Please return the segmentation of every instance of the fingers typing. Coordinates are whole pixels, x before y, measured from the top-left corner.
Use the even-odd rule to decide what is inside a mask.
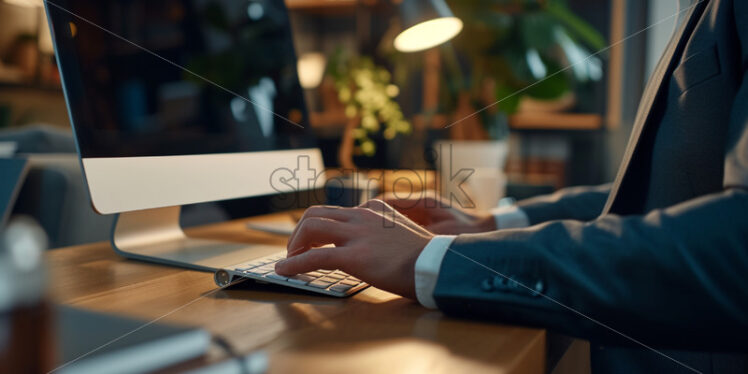
[[[289,257],[314,247],[329,244],[342,245],[348,238],[348,234],[349,230],[347,230],[346,223],[327,218],[319,217],[309,217],[300,221],[290,239],[287,246]]]
[[[325,247],[323,248],[316,248],[278,262],[275,268],[276,273],[286,276],[309,272],[320,269],[330,269],[328,270],[341,269],[346,269],[344,247]]]

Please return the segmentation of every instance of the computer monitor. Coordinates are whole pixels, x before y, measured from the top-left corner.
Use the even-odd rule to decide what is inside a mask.
[[[295,191],[319,187],[323,178],[309,178],[308,172],[322,173],[322,156],[315,146],[296,70],[297,64],[287,11],[282,0],[112,0],[108,1],[52,0],[45,4],[74,134],[93,207],[102,214],[120,213],[112,236],[115,249],[126,256],[213,271],[238,257],[261,256],[263,251],[238,244],[197,240],[185,237],[178,223],[179,205]],[[289,181],[289,172],[304,168],[305,178]]]

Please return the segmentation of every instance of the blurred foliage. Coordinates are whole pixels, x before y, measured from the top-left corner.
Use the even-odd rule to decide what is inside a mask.
[[[388,140],[394,139],[398,134],[409,134],[412,130],[411,124],[405,119],[398,103],[394,100],[399,94],[400,90],[392,81],[391,73],[386,69],[375,64],[371,58],[365,57],[351,56],[338,49],[334,55],[330,57],[326,73],[334,79],[338,97],[345,107],[345,113],[348,118],[359,118],[359,126],[353,130],[353,135],[356,142],[357,152],[366,156],[373,156],[377,150],[371,135],[381,132],[383,137]]]
[[[465,25],[463,31],[453,42],[454,48],[443,46],[452,84],[447,87],[455,96],[461,91],[476,91],[486,78],[491,78],[496,82],[495,94],[499,109],[508,114],[516,111],[521,97],[526,95],[537,99],[548,100],[558,98],[573,88],[574,84],[598,80],[602,77],[601,61],[590,53],[605,48],[605,40],[600,33],[570,10],[565,0],[452,0],[449,4],[456,16],[462,19]],[[459,58],[468,60],[469,74],[462,74]]]
[[[492,80],[492,99],[501,113],[511,114],[517,111],[521,98],[526,96],[541,100],[554,100],[575,89],[602,78],[602,62],[591,53],[602,50],[607,45],[604,37],[588,23],[571,11],[566,0],[447,0],[452,12],[464,22],[464,29],[454,40],[439,47],[442,54],[444,74],[440,94],[440,111],[448,113],[453,112],[460,94],[469,92],[476,108],[482,108],[489,104],[485,89],[486,80]],[[381,53],[389,58],[394,66],[395,83],[404,85],[412,74],[420,74],[423,64],[411,54],[398,53],[383,42],[380,46]],[[505,122],[496,120],[483,120],[489,134],[506,134],[491,127],[498,126]]]

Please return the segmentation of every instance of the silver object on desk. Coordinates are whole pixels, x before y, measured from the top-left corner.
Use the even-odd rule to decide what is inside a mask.
[[[261,374],[267,372],[269,366],[268,357],[265,352],[255,352],[239,358],[222,361],[218,363],[197,369],[187,372],[187,374]]]
[[[290,277],[285,277],[274,272],[275,263],[285,258],[285,252],[280,252],[263,258],[237,264],[225,269],[218,270],[213,276],[217,286],[224,287],[236,282],[246,279],[285,286],[336,297],[347,297],[369,286],[368,284],[339,270],[319,270],[297,275]]]

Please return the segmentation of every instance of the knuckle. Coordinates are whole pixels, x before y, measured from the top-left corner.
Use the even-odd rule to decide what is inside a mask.
[[[297,224],[297,231],[303,224],[303,223],[311,217],[313,213],[311,210],[313,208],[308,208],[302,215]]]
[[[297,228],[297,233],[299,234],[303,233],[307,230],[310,220],[310,218],[304,218],[298,223]]]
[[[321,206],[317,205],[309,207],[306,211],[305,210],[304,216],[311,216],[318,212],[321,208]]]
[[[374,199],[376,200],[371,200],[370,203],[368,207],[382,213],[390,211],[394,210],[393,209],[390,205],[383,201],[378,199]]]
[[[383,200],[375,198],[376,199],[372,199],[367,202],[369,205],[376,206],[386,206],[386,204]]]
[[[299,234],[305,234],[316,229],[319,225],[319,218],[315,217],[308,217],[300,222],[298,226],[298,230],[297,230]]]
[[[325,207],[321,205],[316,205],[311,207],[310,207],[305,211],[304,216],[304,217],[308,218],[317,216],[323,213],[325,209]]]

